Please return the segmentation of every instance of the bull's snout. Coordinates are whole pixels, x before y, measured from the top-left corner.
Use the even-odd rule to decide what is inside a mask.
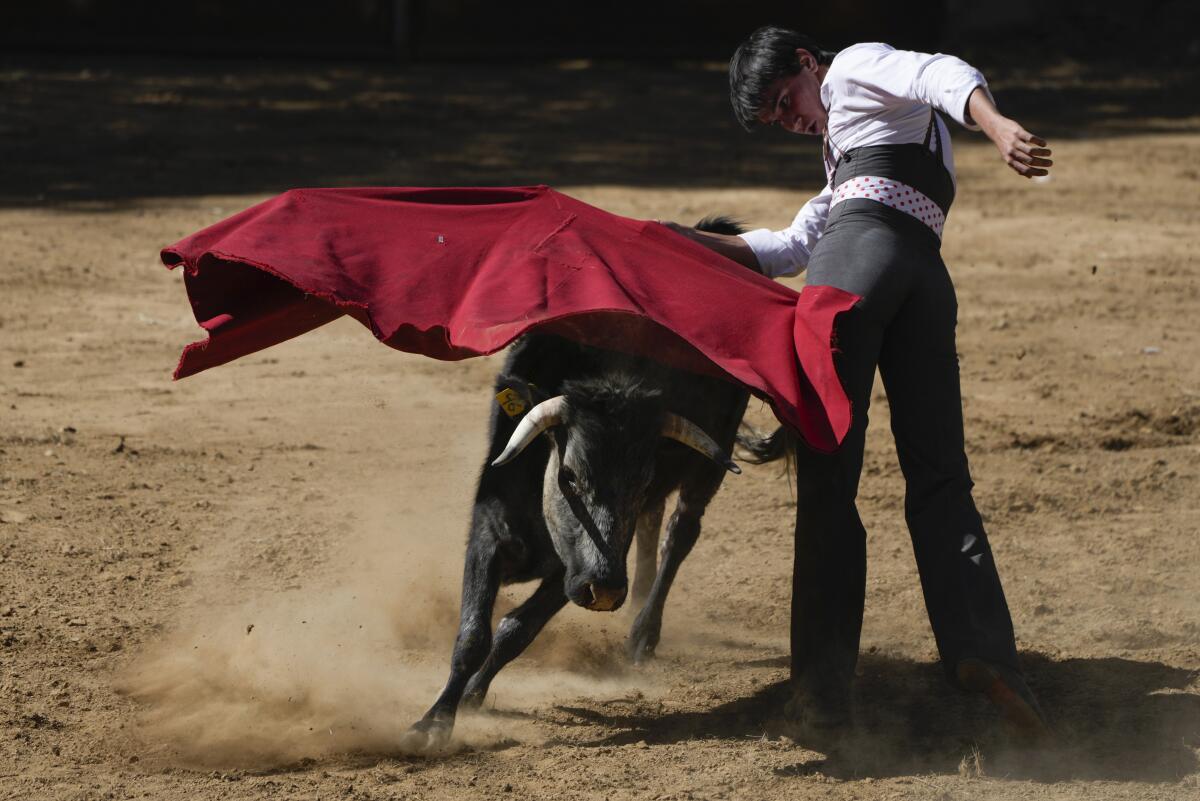
[[[624,602],[627,592],[627,587],[625,583],[609,583],[594,581],[581,581],[570,595],[572,601],[578,605],[594,611],[613,611],[619,608]]]
[[[617,586],[611,586],[595,583],[589,583],[584,587],[585,592],[590,594],[592,599],[590,603],[583,604],[589,609],[597,611],[613,611],[621,606],[626,596],[626,588],[624,584]]]

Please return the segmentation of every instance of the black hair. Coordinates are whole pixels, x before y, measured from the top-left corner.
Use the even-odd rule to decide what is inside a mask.
[[[727,235],[737,235],[745,233],[746,229],[739,221],[726,215],[709,215],[700,220],[695,226],[696,230]]]
[[[808,50],[819,64],[829,65],[836,54],[821,47],[812,38],[788,29],[772,26],[765,26],[755,31],[737,48],[729,63],[730,95],[734,113],[742,127],[749,131],[756,125],[768,87],[778,79],[798,73],[801,68],[796,56],[796,49]]]

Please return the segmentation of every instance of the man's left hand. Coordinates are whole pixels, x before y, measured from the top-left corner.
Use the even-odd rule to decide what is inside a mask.
[[[1007,118],[1001,118],[989,129],[985,129],[1009,167],[1025,177],[1046,176],[1053,164],[1046,140],[1027,131],[1017,121]]]

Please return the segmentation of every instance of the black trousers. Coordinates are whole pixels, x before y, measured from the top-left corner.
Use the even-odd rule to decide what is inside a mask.
[[[891,425],[906,486],[905,511],[928,613],[942,661],[953,683],[956,664],[965,657],[978,657],[1018,669],[1011,620],[993,557],[971,493],[973,485],[965,452],[956,340],[957,300],[935,236],[918,220],[868,200],[849,200],[835,206],[807,269],[808,285],[830,285],[861,295],[862,301],[839,320],[836,365],[853,405],[854,424],[842,448],[834,455],[817,454],[800,445],[797,456],[797,511],[792,617],[792,674],[798,689],[827,704],[847,703],[859,647],[866,577],[866,533],[854,502],[858,489],[873,378],[878,365],[890,405]]]

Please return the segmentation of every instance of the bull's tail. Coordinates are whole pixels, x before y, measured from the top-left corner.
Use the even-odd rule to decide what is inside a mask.
[[[764,464],[784,458],[790,467],[793,460],[797,442],[796,435],[790,430],[782,426],[766,436],[743,422],[736,439],[737,445],[745,452],[739,456],[743,461],[753,464]]]

